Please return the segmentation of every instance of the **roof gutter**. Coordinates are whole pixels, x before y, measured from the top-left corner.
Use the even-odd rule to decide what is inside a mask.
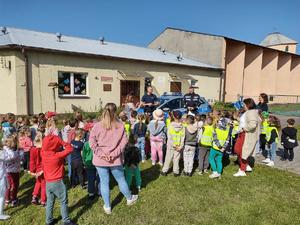
[[[24,47],[21,47],[21,52],[24,58],[25,68],[25,75],[26,91],[26,114],[29,115],[30,115],[30,101],[29,84],[29,71],[28,60],[28,56],[26,51]]]

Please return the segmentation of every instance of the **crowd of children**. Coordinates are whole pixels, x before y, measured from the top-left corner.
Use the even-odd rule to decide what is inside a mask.
[[[21,117],[16,118],[15,114],[9,113],[1,118],[2,144],[0,155],[0,221],[10,218],[4,212],[4,207],[13,207],[17,205],[20,176],[22,169],[35,178],[35,184],[32,194],[32,204],[46,206],[46,224],[53,224],[53,206],[55,197],[60,200],[62,217],[64,224],[75,224],[68,218],[67,193],[66,187],[63,181],[64,175],[64,165],[67,164],[70,187],[74,188],[79,184],[82,189],[87,189],[89,201],[100,195],[99,180],[96,169],[92,162],[93,154],[89,144],[89,134],[95,121],[91,118],[84,121],[81,113],[77,112],[71,120],[64,120],[62,129],[57,128],[56,114],[51,112],[34,116],[30,119]],[[124,123],[125,131],[129,140],[124,153],[124,171],[127,183],[130,188],[134,177],[137,190],[140,191],[142,187],[142,178],[139,164],[150,158],[153,166],[157,165],[161,166],[161,175],[166,177],[172,165],[174,177],[180,176],[180,161],[183,160],[183,175],[192,176],[196,164],[198,165],[197,172],[200,176],[208,173],[210,167],[212,172],[208,178],[220,178],[224,168],[222,162],[225,155],[235,154],[234,147],[237,137],[243,128],[242,119],[243,111],[235,112],[219,111],[215,110],[208,115],[190,115],[183,114],[179,111],[174,111],[167,114],[158,108],[150,115],[146,115],[141,111],[121,112],[119,118]],[[275,158],[279,140],[280,121],[276,117],[265,112],[261,114],[261,132],[258,143],[257,151],[267,157],[263,162],[270,166],[274,166]],[[297,131],[294,127],[295,119],[289,119],[287,128],[282,129],[281,142],[284,148],[284,153],[282,160],[294,160],[294,155],[293,149],[298,145],[297,138]]]

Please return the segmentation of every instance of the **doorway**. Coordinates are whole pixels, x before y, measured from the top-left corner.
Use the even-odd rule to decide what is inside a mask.
[[[182,91],[181,86],[182,85],[181,82],[170,82],[170,92],[181,92]]]
[[[125,103],[126,96],[129,94],[133,94],[134,98],[134,102],[135,104],[140,101],[140,81],[122,80],[120,82],[120,90],[121,88],[120,95],[120,104],[121,106],[124,102]]]

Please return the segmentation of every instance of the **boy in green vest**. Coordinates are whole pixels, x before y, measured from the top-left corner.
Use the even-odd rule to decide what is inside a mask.
[[[173,172],[175,177],[179,176],[179,161],[181,153],[184,147],[185,132],[185,128],[182,126],[181,119],[182,116],[180,111],[174,111],[173,114],[174,120],[170,125],[168,129],[168,133],[167,150],[165,161],[162,170],[161,174],[162,176],[166,176],[168,171],[170,167],[171,162],[173,162]]]
[[[230,140],[229,131],[229,129],[227,129],[227,120],[224,118],[220,118],[217,124],[216,128],[213,133],[213,138],[212,145],[209,156],[209,162],[211,166],[212,172],[212,174],[208,177],[212,179],[221,177],[222,170],[223,168],[222,163],[223,153],[228,145]]]

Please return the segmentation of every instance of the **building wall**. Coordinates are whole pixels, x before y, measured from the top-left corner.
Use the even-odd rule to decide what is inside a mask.
[[[270,48],[282,51],[286,51],[286,46],[288,46],[288,52],[292,53],[296,53],[296,44],[284,44],[280,45],[268,46]]]
[[[211,35],[185,31],[168,28],[163,32],[148,45],[148,47],[153,49],[157,49],[161,47],[172,53],[176,54],[183,53],[183,57],[187,57],[189,58],[198,60],[198,61],[224,68],[225,45],[225,41],[223,37],[220,37]]]
[[[120,80],[138,80],[141,82],[140,95],[144,95],[144,81],[145,77],[153,77],[152,86],[153,84],[156,94],[160,95],[164,92],[170,90],[171,74],[175,75],[174,80],[182,82],[182,88],[183,92],[187,91],[191,79],[198,80],[196,86],[200,87],[195,91],[206,98],[214,101],[218,100],[220,83],[220,71],[207,70],[196,68],[145,62],[88,57],[49,53],[37,52],[28,53],[30,77],[29,90],[30,88],[30,101],[33,105],[30,109],[30,113],[36,113],[54,110],[54,101],[52,88],[48,87],[49,82],[58,82],[58,72],[60,71],[88,73],[88,98],[62,98],[58,96],[58,89],[54,90],[57,104],[57,112],[63,113],[72,111],[71,104],[80,107],[86,111],[95,111],[108,102],[113,102],[119,105],[120,101]],[[13,86],[17,88],[16,102],[18,106],[15,113],[22,114],[26,111],[26,95],[24,83],[25,73],[23,56],[18,54],[16,68],[19,71],[17,85]],[[112,83],[112,92],[103,92],[103,83]],[[112,82],[101,82],[101,76],[114,78]],[[1,110],[6,112],[6,110],[1,108]]]
[[[16,58],[13,51],[5,51],[1,50],[0,53],[0,107],[0,113],[3,114],[9,112],[17,112],[16,95]],[[8,68],[9,62],[11,63],[11,69]]]

